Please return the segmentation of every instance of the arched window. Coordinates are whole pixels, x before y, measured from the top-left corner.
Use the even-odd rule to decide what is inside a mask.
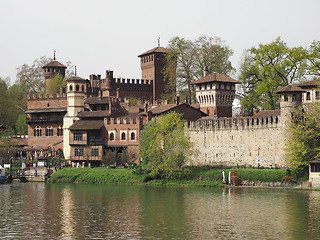
[[[69,90],[72,91],[73,91],[73,87],[74,86],[70,85]]]
[[[79,85],[77,83],[76,87],[76,91],[79,91]]]
[[[82,88],[82,92],[84,92],[84,85],[82,85],[81,90]]]
[[[61,124],[58,128],[57,132],[57,136],[63,136],[63,127]]]
[[[47,126],[46,130],[45,131],[45,135],[48,136],[53,136],[53,127],[51,126]]]
[[[135,140],[135,134],[136,133],[132,132],[130,138],[131,140]]]
[[[123,132],[121,135],[121,140],[126,140],[126,134]]]
[[[40,126],[36,126],[34,130],[34,136],[36,136],[37,137],[42,135],[42,130]]]
[[[115,133],[111,132],[109,138],[110,141],[113,141],[114,139],[114,134]]]

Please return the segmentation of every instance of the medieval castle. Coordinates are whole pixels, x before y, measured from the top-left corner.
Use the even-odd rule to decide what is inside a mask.
[[[66,89],[58,94],[50,94],[49,86],[54,76],[58,73],[64,77],[66,67],[55,59],[50,63],[43,66],[46,83],[46,94],[29,96],[27,109],[28,137],[28,146],[26,153],[33,158],[63,154],[66,160],[71,163],[82,162],[86,160],[93,166],[99,166],[106,151],[128,151],[135,161],[139,163],[139,137],[144,125],[154,117],[172,111],[183,113],[183,117],[188,121],[187,129],[190,134],[191,140],[200,153],[195,159],[190,159],[190,163],[195,164],[248,165],[272,166],[287,167],[284,151],[285,133],[285,125],[296,107],[308,102],[319,101],[320,95],[316,87],[320,80],[316,80],[297,85],[288,85],[277,92],[281,95],[280,110],[261,111],[250,117],[232,117],[232,104],[235,98],[235,86],[239,81],[218,73],[208,73],[205,69],[202,78],[192,83],[196,88],[196,96],[198,104],[191,105],[179,102],[179,97],[175,98],[172,104],[160,100],[165,90],[164,76],[162,71],[166,63],[167,49],[159,46],[139,55],[142,73],[142,79],[117,79],[113,77],[113,71],[106,71],[106,78],[93,74],[87,79],[76,76],[67,79]],[[130,103],[131,98],[141,99],[134,104]]]

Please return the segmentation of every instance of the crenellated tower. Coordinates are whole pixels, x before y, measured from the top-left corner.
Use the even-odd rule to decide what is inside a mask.
[[[156,100],[161,99],[162,95],[165,91],[165,86],[163,70],[165,68],[166,62],[166,56],[168,52],[169,51],[165,48],[158,46],[148,51],[143,53],[138,56],[140,59],[140,64],[142,72],[142,79],[150,81],[153,81],[153,100]]]

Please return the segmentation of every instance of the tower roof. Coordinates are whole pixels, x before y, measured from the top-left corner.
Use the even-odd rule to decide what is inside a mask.
[[[69,78],[68,77],[67,81],[86,81],[86,80],[78,76],[73,76]]]
[[[196,84],[212,82],[226,82],[233,83],[237,84],[240,83],[240,82],[234,79],[219,73],[214,72],[210,74],[199,79],[195,81],[191,82],[191,84]]]
[[[276,93],[281,94],[279,93],[290,92],[307,92],[298,86],[296,85],[288,85],[284,87],[277,91]]]
[[[153,53],[167,53],[169,52],[166,48],[158,46],[159,47],[156,47],[143,53],[139,55],[137,56],[139,57],[143,57],[141,56],[147,55]]]
[[[67,67],[59,62],[59,61],[54,60],[49,63],[43,66],[42,68],[50,67],[54,67],[67,68]]]

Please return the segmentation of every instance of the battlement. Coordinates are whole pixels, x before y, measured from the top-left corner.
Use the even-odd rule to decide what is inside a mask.
[[[233,130],[244,129],[256,129],[275,128],[279,126],[280,120],[280,115],[276,116],[256,117],[255,116],[245,117],[224,118],[214,119],[200,119],[195,122],[188,122],[188,129],[191,131],[209,131],[230,130],[235,129]]]
[[[27,98],[29,102],[29,100],[44,99],[53,99],[62,98],[66,98],[67,95],[64,93],[61,94],[59,93],[55,94],[36,94],[28,95]]]
[[[153,80],[143,79],[137,79],[121,78],[113,78],[113,83],[115,84],[119,84],[123,85],[122,84],[130,85],[134,86],[132,85],[139,85],[139,86],[143,85],[147,85],[149,86],[153,84]]]

